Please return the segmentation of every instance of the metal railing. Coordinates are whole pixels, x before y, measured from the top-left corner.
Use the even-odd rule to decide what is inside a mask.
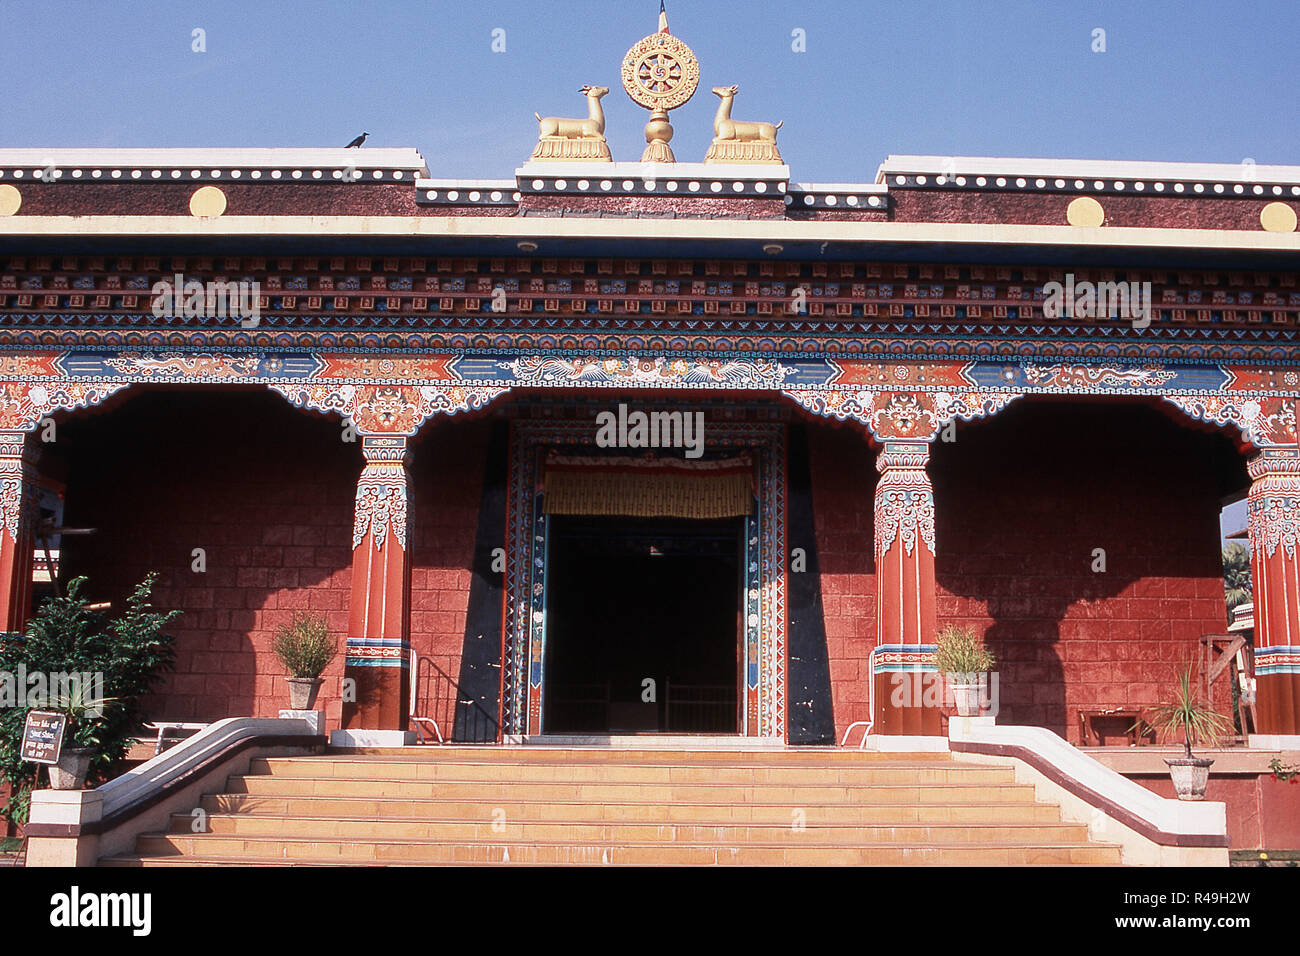
[[[499,737],[500,725],[498,716],[484,708],[481,703],[465,694],[456,680],[427,657],[421,658],[413,648],[411,654],[410,718],[418,733],[423,737],[422,725],[432,725],[440,744],[445,741],[441,726],[445,725],[451,727],[451,736],[456,742],[495,743]]]

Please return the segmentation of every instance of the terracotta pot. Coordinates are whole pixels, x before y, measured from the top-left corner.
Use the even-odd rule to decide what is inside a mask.
[[[318,678],[302,678],[288,677],[289,688],[290,710],[312,710],[323,680]]]
[[[953,684],[953,690],[958,716],[965,717],[974,717],[979,716],[982,710],[981,693],[981,684]]]
[[[51,787],[56,790],[78,790],[83,788],[94,753],[93,748],[65,748],[61,751],[58,763],[49,766],[49,775]]]
[[[1207,787],[1210,767],[1214,761],[1209,758],[1192,758],[1166,759],[1177,796],[1181,800],[1203,800]]]

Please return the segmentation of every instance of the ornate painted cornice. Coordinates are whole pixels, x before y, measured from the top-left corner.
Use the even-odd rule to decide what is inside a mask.
[[[513,354],[496,350],[406,353],[182,351],[50,351],[0,355],[0,428],[31,430],[49,412],[96,404],[112,393],[133,384],[263,384],[299,407],[340,415],[364,435],[414,435],[429,417],[478,410],[513,389],[716,391],[784,395],[815,415],[862,424],[880,441],[930,441],[953,420],[967,421],[997,413],[1017,398],[1028,395],[1125,396],[1165,399],[1193,418],[1240,429],[1248,441],[1262,448],[1296,443],[1296,401],[1300,396],[1300,369],[1245,365],[1090,362],[1069,363],[990,359],[947,361],[804,356],[586,352],[576,349],[564,354]]]

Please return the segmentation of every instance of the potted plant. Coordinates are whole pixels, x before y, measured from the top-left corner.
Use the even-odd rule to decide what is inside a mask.
[[[278,627],[273,640],[273,650],[281,662],[289,670],[290,710],[309,710],[313,707],[322,682],[320,675],[338,654],[338,640],[330,635],[325,617],[319,613],[307,612],[294,612],[290,624]]]
[[[37,709],[59,709],[80,704],[80,710],[69,723],[67,745],[72,751],[92,747],[88,778],[93,784],[112,777],[135,740],[146,717],[144,704],[174,660],[174,641],[165,629],[181,614],[180,610],[155,611],[150,599],[158,576],[151,571],[118,606],[121,612],[110,616],[88,602],[85,577],[70,579],[63,594],[44,601],[27,623],[24,635],[8,634],[0,643],[0,673],[16,674],[23,667],[27,673],[92,675],[78,686],[113,701],[97,717],[87,712],[99,709],[93,700],[50,701],[49,696],[75,696],[76,686],[61,685],[42,702],[32,702]],[[30,793],[38,781],[39,766],[22,758],[21,744],[28,707],[0,708],[0,779],[10,784],[10,795],[1,814],[16,823],[25,823]]]
[[[78,682],[68,694],[51,697],[47,703],[50,708],[64,714],[67,719],[64,734],[64,744],[61,749],[58,762],[48,767],[51,788],[58,790],[79,790],[84,787],[91,764],[96,755],[104,730],[103,716],[106,705],[113,703],[113,699],[90,697]]]
[[[1176,738],[1181,733],[1185,750],[1183,758],[1166,759],[1178,799],[1185,800],[1202,800],[1205,796],[1212,759],[1193,756],[1192,743],[1212,745],[1232,730],[1228,719],[1198,700],[1192,689],[1191,665],[1186,665],[1177,675],[1176,692],[1171,700],[1158,703],[1149,708],[1149,717],[1145,722],[1163,739]]]
[[[964,717],[978,716],[981,711],[981,691],[985,674],[994,667],[994,658],[976,634],[972,626],[948,625],[939,632],[936,641],[935,661],[938,672],[944,675],[953,688],[958,716]]]

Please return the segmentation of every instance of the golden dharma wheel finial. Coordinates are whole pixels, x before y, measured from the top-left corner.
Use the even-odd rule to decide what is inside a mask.
[[[668,118],[668,111],[686,104],[698,90],[700,75],[699,63],[692,50],[682,41],[667,32],[666,17],[661,12],[661,32],[645,37],[630,49],[625,56],[622,68],[623,85],[630,99],[652,112],[645,131],[647,146],[641,162],[672,163],[676,161],[668,144],[674,133]]]

